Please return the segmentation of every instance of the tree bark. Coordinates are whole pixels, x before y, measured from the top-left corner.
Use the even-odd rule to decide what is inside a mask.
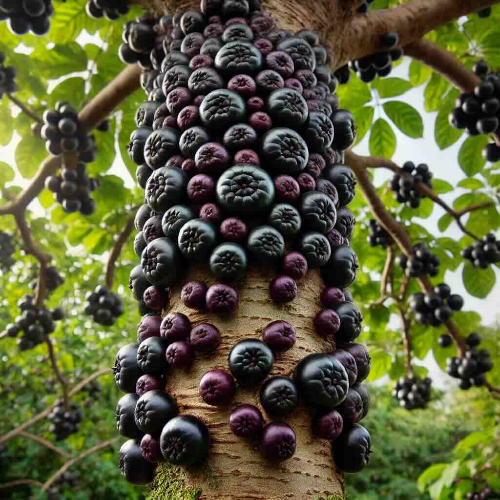
[[[319,296],[323,286],[319,271],[310,271],[304,280],[299,282],[297,299],[285,306],[277,306],[269,299],[269,283],[276,275],[274,270],[264,270],[260,267],[248,270],[246,280],[239,288],[239,305],[236,314],[226,317],[189,310],[180,300],[180,286],[173,288],[170,311],[185,313],[194,324],[209,322],[220,328],[221,344],[214,354],[198,355],[190,371],[170,370],[167,376],[167,390],[176,400],[181,414],[194,414],[203,420],[209,428],[212,442],[208,463],[200,469],[185,468],[179,469],[164,465],[159,467],[152,497],[165,499],[178,498],[166,495],[165,486],[174,471],[176,481],[180,481],[190,493],[201,488],[201,499],[240,500],[273,500],[317,498],[344,498],[343,476],[335,470],[330,443],[313,436],[311,429],[312,411],[301,404],[290,416],[280,419],[292,426],[297,436],[297,451],[292,458],[280,464],[274,464],[267,461],[256,451],[255,444],[236,437],[229,428],[228,421],[232,409],[243,403],[256,405],[264,412],[259,400],[259,387],[238,387],[234,402],[229,407],[216,407],[205,404],[199,395],[198,384],[205,371],[216,368],[228,370],[227,358],[231,348],[238,342],[246,338],[260,338],[263,328],[273,320],[286,320],[296,328],[297,342],[290,351],[276,356],[272,376],[292,376],[296,364],[307,354],[332,351],[332,345],[324,340],[315,332],[312,319],[320,309]],[[198,280],[213,283],[214,279],[206,267],[192,267],[185,281]]]

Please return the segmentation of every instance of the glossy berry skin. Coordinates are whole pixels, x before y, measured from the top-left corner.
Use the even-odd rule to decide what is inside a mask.
[[[186,342],[182,341],[176,341],[171,344],[167,347],[166,354],[166,358],[169,365],[174,368],[189,368],[194,361],[194,354],[192,346]]]
[[[294,382],[290,379],[286,377],[274,377],[267,380],[263,385],[260,392],[260,401],[266,412],[270,415],[277,415],[282,416],[292,413],[298,404],[299,396],[297,388]]]
[[[331,309],[323,309],[317,313],[314,319],[314,324],[316,331],[320,336],[325,337],[330,337],[335,335],[338,331],[341,325],[341,320],[337,313]]]
[[[343,349],[337,348],[331,355],[341,363],[344,367],[347,373],[350,387],[355,384],[358,374],[358,370],[357,366],[356,361],[352,355],[347,351]]]
[[[272,369],[274,362],[274,357],[270,348],[263,342],[257,339],[247,339],[240,342],[233,347],[230,352],[228,358],[229,369],[235,378],[242,383],[247,384],[255,384],[265,379]]]
[[[286,275],[282,275],[274,279],[270,284],[270,295],[274,302],[278,304],[288,303],[292,301],[296,298],[297,294],[297,285],[294,279]]]
[[[145,434],[142,438],[140,443],[141,453],[145,460],[152,463],[157,463],[163,461],[163,457],[160,449],[159,440],[154,437],[150,434]]]
[[[137,439],[141,438],[143,433],[140,431],[135,422],[134,414],[136,405],[139,398],[136,394],[127,394],[118,401],[116,409],[116,417],[117,429],[120,435],[132,439]]]
[[[296,341],[296,332],[294,327],[288,322],[281,320],[277,320],[268,324],[264,329],[262,336],[263,341],[268,345],[273,352],[282,352],[291,349],[294,345]]]
[[[216,284],[209,288],[206,294],[206,303],[208,311],[215,314],[230,314],[235,312],[238,304],[238,295],[235,289],[231,286],[223,284]]]
[[[320,298],[322,304],[327,308],[332,308],[341,303],[345,302],[345,297],[343,292],[341,289],[334,287],[327,287],[322,291]]]
[[[161,378],[148,374],[144,374],[137,380],[136,387],[136,393],[139,397],[149,391],[156,390],[163,390],[165,385]]]
[[[163,427],[167,422],[178,414],[178,410],[175,402],[168,393],[157,390],[149,391],[142,395],[137,402],[135,409],[135,421],[137,426],[142,432],[156,435],[160,433]]]
[[[206,352],[212,352],[220,345],[220,334],[218,329],[214,325],[207,323],[200,323],[191,330],[189,341],[190,345],[194,348],[195,351]]]
[[[172,419],[166,424],[161,433],[160,440],[160,446],[162,454],[166,461],[174,465],[188,466],[203,462],[206,458],[208,454],[210,443],[210,437],[209,432],[206,426],[201,420],[194,416],[190,415],[182,415]]]
[[[165,289],[160,287],[155,286],[151,286],[144,292],[143,296],[143,300],[147,307],[154,310],[159,311],[163,309],[168,302],[169,296]]]
[[[137,362],[141,370],[146,373],[155,374],[164,372],[168,366],[165,356],[167,345],[167,343],[160,338],[156,337],[150,337],[142,342],[139,347],[137,353]]]
[[[350,388],[347,395],[346,399],[336,408],[343,417],[344,422],[349,423],[356,423],[360,421],[363,417],[363,400],[358,392]]]
[[[184,341],[189,337],[191,330],[191,323],[188,317],[181,313],[175,312],[177,313],[170,313],[163,318],[160,329],[160,337],[168,344],[178,341]]]
[[[333,309],[340,319],[340,325],[335,335],[336,341],[340,343],[354,341],[361,333],[363,317],[355,304],[347,302],[336,305]]]
[[[119,456],[119,464],[121,473],[129,483],[137,485],[144,485],[148,484],[153,480],[154,470],[154,465],[143,458],[140,445],[137,441],[130,439],[124,443],[120,449]]]
[[[143,373],[137,362],[137,352],[139,345],[137,344],[128,344],[119,350],[116,356],[113,370],[116,384],[121,391],[130,393],[135,391],[136,382]]]
[[[240,242],[246,238],[248,231],[246,223],[242,220],[237,218],[232,217],[224,220],[220,227],[220,232],[223,238],[228,241],[235,242]]]
[[[263,428],[260,440],[260,453],[268,460],[278,462],[284,461],[291,458],[295,453],[297,444],[295,432],[293,430],[289,425],[282,423],[277,423],[273,422],[268,424]]]
[[[181,293],[181,299],[186,307],[197,310],[201,310],[205,309],[206,305],[206,293],[208,289],[207,285],[203,282],[196,281],[192,281],[183,286]]]
[[[369,411],[371,399],[368,391],[365,385],[361,384],[356,384],[349,388],[355,390],[361,397],[362,402],[363,406],[363,411],[362,418],[366,417]]]
[[[448,347],[452,345],[452,340],[451,336],[447,335],[441,335],[438,340],[438,344],[442,347],[444,348]]]
[[[237,407],[230,415],[229,424],[231,431],[237,436],[242,438],[253,439],[259,437],[264,425],[264,420],[261,411],[255,406],[247,404],[244,404]]]
[[[221,406],[228,405],[233,400],[236,389],[234,379],[231,374],[223,370],[216,369],[208,371],[204,374],[200,381],[199,388],[200,397],[208,404],[214,406]]]
[[[370,457],[371,439],[367,430],[359,424],[354,424],[345,429],[333,445],[333,456],[336,466],[341,470],[348,473],[355,473],[359,472],[368,464]]]
[[[305,277],[308,270],[308,266],[306,258],[299,252],[289,252],[283,257],[281,270],[283,274],[288,276],[292,278],[297,281]]]
[[[354,358],[356,362],[358,373],[356,381],[358,384],[367,378],[370,372],[371,368],[371,359],[366,348],[363,345],[355,343],[349,343],[347,344],[338,345],[338,348],[345,350],[351,354]]]
[[[331,410],[327,413],[321,412],[313,418],[312,427],[314,434],[319,437],[331,441],[335,440],[341,433],[343,429],[343,419],[339,412],[335,410]]]
[[[140,322],[138,326],[137,335],[137,341],[139,344],[148,338],[153,337],[160,337],[160,327],[162,322],[162,318],[157,315],[148,315],[142,317]]]

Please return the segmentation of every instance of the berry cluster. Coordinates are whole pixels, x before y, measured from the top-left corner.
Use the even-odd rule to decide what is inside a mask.
[[[466,494],[465,498],[468,500],[487,500],[491,499],[500,498],[500,494],[499,493],[495,493],[492,489],[488,487],[484,487],[481,491],[470,492]],[[486,10],[490,10],[491,12],[491,9],[484,9]]]
[[[418,323],[427,325],[438,326],[443,322],[451,318],[454,311],[459,311],[463,307],[464,301],[461,295],[455,294],[451,294],[451,289],[447,284],[441,283],[435,287],[432,293],[416,293],[411,295],[409,299],[410,306],[415,313],[415,318]]]
[[[49,292],[53,291],[64,283],[64,278],[59,273],[55,266],[48,266],[45,272],[45,284],[46,288]]]
[[[462,252],[462,257],[468,260],[476,267],[484,269],[488,267],[490,264],[494,264],[500,262],[500,241],[497,241],[495,235],[491,233],[485,235],[481,241],[477,241],[471,246],[465,248]]]
[[[432,380],[428,377],[420,381],[417,376],[408,376],[406,377],[401,377],[394,387],[393,391],[393,395],[399,402],[400,406],[408,410],[420,409],[424,409],[431,398],[431,390]]]
[[[16,317],[15,323],[7,324],[6,329],[7,335],[11,337],[17,337],[20,332],[24,332],[19,341],[19,347],[22,351],[34,348],[44,340],[44,336],[52,333],[55,329],[55,321],[61,320],[64,315],[62,309],[58,308],[51,311],[44,308],[37,308],[33,301],[32,295],[27,295],[18,301],[18,305],[22,313],[20,316]]]
[[[371,219],[369,222],[369,233],[368,242],[372,247],[379,246],[385,247],[390,246],[393,242],[393,240],[389,233],[380,225],[379,225],[375,219]]]
[[[78,432],[82,418],[81,411],[76,403],[71,403],[69,409],[65,408],[64,403],[61,399],[57,399],[53,408],[47,417],[47,418],[51,423],[49,430],[54,436],[57,441],[64,440],[72,434]]]
[[[395,173],[389,185],[391,190],[395,192],[396,196],[396,200],[400,203],[407,203],[412,208],[419,208],[421,200],[421,195],[418,190],[417,183],[425,183],[430,188],[432,188],[432,184],[431,180],[433,176],[427,164],[419,164],[417,167],[413,162],[409,161],[403,165],[402,170],[405,172],[401,175]]]
[[[486,349],[476,350],[481,342],[481,337],[476,333],[471,333],[466,339],[466,343],[470,349],[465,354],[465,358],[453,357],[447,359],[447,374],[460,380],[459,388],[463,390],[467,390],[474,386],[483,386],[486,381],[485,374],[493,368],[490,352]]]
[[[71,105],[66,102],[58,102],[55,110],[46,110],[43,115],[44,124],[41,130],[41,136],[46,142],[46,147],[48,152],[57,156],[63,154],[71,154],[88,151],[92,146],[92,142],[79,124],[77,111]]]
[[[425,243],[419,243],[413,246],[413,255],[409,257],[402,255],[399,256],[396,261],[397,263],[409,277],[418,277],[427,274],[433,277],[437,275],[439,271],[440,260],[436,255],[432,254],[428,247]]]
[[[0,269],[5,272],[11,268],[16,262],[14,258],[12,257],[15,252],[15,248],[12,234],[0,231]]]
[[[484,18],[482,19],[490,17],[492,11],[491,7],[488,7],[477,11],[478,18]]]
[[[97,19],[104,17],[111,21],[117,20],[120,16],[128,13],[130,9],[126,0],[88,0],[86,6],[86,11],[88,16]]]
[[[358,59],[350,61],[350,68],[355,71],[359,79],[365,83],[371,83],[377,76],[382,77],[388,77],[392,71],[392,63],[400,59],[403,55],[403,48],[396,48],[399,41],[398,33],[393,31],[382,35],[380,39],[380,48],[389,50],[380,52]]]
[[[8,67],[4,66],[5,60],[5,54],[2,52],[0,52],[0,100],[5,92],[7,94],[15,92],[17,87],[16,86],[15,80],[17,72],[15,67]]]
[[[86,301],[85,314],[91,315],[95,322],[105,326],[112,326],[116,321],[118,317],[122,315],[124,311],[121,298],[106,287],[98,284],[94,292],[89,292],[86,297]]]
[[[137,165],[137,182],[145,191],[145,204],[136,212],[134,249],[142,262],[131,271],[129,286],[144,315],[139,326],[137,343],[126,346],[118,352],[114,369],[117,386],[126,393],[117,406],[118,431],[129,439],[120,452],[121,473],[133,484],[150,482],[154,467],[150,462],[165,460],[175,465],[190,465],[207,457],[209,436],[206,427],[192,415],[177,416],[177,405],[165,390],[164,372],[169,367],[186,368],[207,352],[216,357],[221,335],[213,323],[192,324],[187,315],[172,311],[162,319],[159,314],[168,303],[219,317],[236,314],[247,267],[274,266],[277,276],[270,281],[269,292],[274,304],[290,303],[298,294],[298,283],[310,269],[319,268],[327,286],[322,301],[325,308],[313,321],[320,335],[336,339],[339,348],[332,354],[313,354],[299,361],[293,378],[275,377],[264,381],[279,358],[274,354],[293,347],[297,337],[291,324],[279,320],[264,327],[261,338],[245,338],[231,347],[227,364],[208,371],[199,382],[199,397],[209,405],[230,405],[238,389],[246,384],[260,388],[260,401],[269,417],[287,415],[297,407],[299,399],[319,410],[318,436],[335,441],[334,458],[339,468],[352,473],[361,470],[369,461],[370,435],[358,423],[368,410],[368,393],[360,383],[368,375],[371,360],[363,346],[351,342],[360,334],[362,317],[346,288],[355,281],[358,267],[357,256],[349,246],[356,220],[347,206],[354,200],[356,180],[351,168],[343,164],[344,150],[354,143],[357,131],[350,111],[338,109],[337,80],[327,65],[331,60],[315,32],[306,29],[294,34],[277,28],[274,21],[260,11],[259,0],[201,0],[201,12],[192,11],[155,21],[142,17],[126,26],[120,54],[124,62],[138,62],[146,70],[140,81],[148,96],[135,115],[137,130],[132,133],[127,153]],[[273,421],[264,426],[264,417],[255,407],[247,405],[233,409],[228,426],[239,436],[255,439],[263,457],[277,462],[291,458],[297,449],[296,435],[290,426]],[[215,284],[198,281],[182,282],[190,265],[202,263],[212,272]],[[183,441],[189,434],[195,435],[177,455],[172,452],[173,435]],[[182,283],[181,302],[172,293]],[[334,332],[326,315],[338,322]],[[156,424],[145,418],[145,413],[154,414]],[[327,383],[331,386],[323,391],[312,390]]]
[[[93,214],[96,208],[95,202],[90,195],[99,185],[99,181],[94,178],[89,178],[86,165],[83,161],[79,161],[75,170],[63,167],[59,176],[49,176],[45,182],[45,187],[55,194],[56,201],[61,204],[64,211],[68,213],[79,212],[85,216]]]
[[[47,491],[48,496],[47,497],[48,500],[60,500],[65,488],[66,487],[73,492],[78,483],[79,476],[78,472],[67,472],[62,473],[53,484]]]
[[[53,15],[54,11],[52,0],[31,0],[27,1],[7,0],[0,0],[0,21],[7,20],[9,28],[12,32],[18,35],[24,35],[30,31],[36,35],[44,35],[50,30],[50,23],[49,18]]]

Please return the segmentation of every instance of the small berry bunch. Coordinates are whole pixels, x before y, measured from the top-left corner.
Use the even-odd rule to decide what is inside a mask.
[[[64,492],[65,487],[74,491],[78,483],[79,476],[78,472],[67,472],[62,473],[48,490],[47,493],[47,500],[60,500]]]
[[[54,9],[52,4],[52,0],[31,0],[27,1],[5,0],[0,0],[0,21],[7,20],[9,28],[14,34],[23,35],[30,31],[36,35],[44,35],[50,30],[50,23],[49,19],[54,13]]]
[[[365,13],[369,11],[370,5],[375,0],[366,0],[357,10],[358,13]]]
[[[407,257],[404,255],[399,256],[396,261],[397,263],[409,277],[418,277],[428,273],[431,276],[436,276],[439,271],[440,259],[430,251],[428,246],[424,243],[419,243],[413,246],[413,255]]]
[[[400,203],[407,203],[412,208],[416,208],[420,207],[421,197],[416,184],[423,183],[432,189],[432,184],[431,180],[433,176],[427,164],[419,164],[417,167],[413,162],[409,161],[403,165],[402,169],[404,173],[402,175],[398,174],[394,175],[389,185],[391,190],[396,193],[396,200]]]
[[[461,253],[462,257],[468,260],[476,267],[484,269],[488,267],[490,264],[494,264],[500,262],[500,241],[497,241],[495,235],[491,233],[485,235],[481,241],[477,241],[471,246],[465,248]]]
[[[500,498],[499,494],[494,492],[491,488],[487,487],[485,487],[481,490],[476,492],[477,491],[467,493],[465,497],[468,500],[487,500],[491,499]],[[485,10],[490,10],[491,12],[491,9],[487,9]]]
[[[380,48],[387,49],[386,51],[378,52],[350,62],[350,68],[355,71],[359,79],[365,83],[371,83],[377,76],[382,77],[388,77],[392,71],[392,63],[400,59],[404,53],[402,48],[396,48],[399,41],[399,37],[397,32],[393,31],[385,34],[380,37]]]
[[[389,233],[380,225],[378,223],[374,218],[369,221],[369,233],[368,242],[372,247],[379,246],[385,247],[390,246],[393,242],[393,240]]]
[[[24,332],[19,341],[19,348],[22,351],[34,348],[44,340],[44,336],[52,333],[55,329],[55,321],[61,320],[64,315],[61,308],[57,308],[51,311],[44,308],[37,308],[33,301],[33,296],[26,295],[18,301],[18,306],[21,310],[21,315],[16,318],[15,323],[7,324],[6,329],[7,335],[11,337],[17,337],[20,332]]]
[[[43,115],[44,125],[41,130],[41,136],[46,142],[46,147],[48,152],[56,156],[63,154],[72,154],[87,151],[92,145],[86,133],[79,124],[77,112],[68,102],[58,102],[55,110],[46,110]]]
[[[491,17],[490,16],[492,11],[491,7],[487,7],[478,11],[477,12],[478,17],[483,19]]]
[[[59,176],[49,176],[45,182],[45,187],[55,194],[56,201],[61,204],[64,211],[68,213],[79,212],[85,216],[93,214],[96,208],[95,202],[90,195],[99,185],[99,180],[88,177],[86,164],[80,160],[75,170],[63,167]]]
[[[7,94],[15,92],[17,87],[15,81],[16,76],[17,72],[15,67],[8,67],[4,66],[5,58],[5,54],[2,52],[0,52],[0,100],[5,92]]]
[[[104,17],[111,21],[117,20],[120,16],[128,13],[130,9],[126,0],[88,0],[86,6],[86,11],[88,16],[97,19]]]
[[[10,269],[16,262],[14,258],[12,257],[15,252],[15,248],[12,234],[0,231],[0,269],[4,272]]]
[[[428,377],[421,380],[416,376],[407,376],[405,377],[401,377],[394,387],[393,391],[393,395],[399,402],[400,406],[408,410],[421,409],[426,408],[427,404],[431,398],[431,390],[432,380]]]
[[[64,278],[59,272],[55,266],[49,266],[45,272],[45,286],[48,291],[51,292],[53,291],[64,283]],[[38,268],[32,265],[31,272],[32,280],[28,285],[31,290],[35,290],[37,285]]]
[[[451,289],[447,284],[441,283],[434,288],[433,292],[425,294],[421,293],[412,294],[409,299],[410,308],[415,312],[415,319],[420,324],[425,324],[434,326],[438,326],[443,322],[451,318],[454,311],[459,311],[463,307],[464,301],[461,295],[455,294],[451,294]]]
[[[112,326],[116,321],[124,312],[120,296],[114,293],[106,287],[102,285],[98,285],[94,292],[89,292],[86,297],[86,301],[85,314],[92,316],[94,321],[104,326]]]
[[[65,439],[79,430],[82,419],[81,411],[76,403],[71,403],[69,409],[65,408],[64,403],[61,399],[57,399],[53,408],[47,418],[51,423],[49,430],[55,437],[56,441],[60,441]]]
[[[447,374],[455,378],[460,379],[459,387],[463,390],[467,390],[474,386],[483,386],[486,381],[485,374],[493,368],[490,351],[486,349],[477,349],[481,342],[481,337],[476,333],[471,333],[466,339],[466,343],[470,348],[465,354],[465,358],[453,357],[447,359]]]

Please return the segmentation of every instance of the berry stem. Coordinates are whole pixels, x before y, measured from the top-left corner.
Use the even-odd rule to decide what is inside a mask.
[[[49,441],[41,437],[26,431],[21,431],[19,435],[28,439],[30,439],[62,456],[67,459],[70,459],[70,455],[63,450],[59,448]]]
[[[387,252],[386,259],[380,283],[380,298],[370,304],[373,305],[380,305],[384,303],[388,298],[392,297],[393,292],[392,285],[392,271],[395,257],[392,246],[387,246]],[[390,283],[391,292],[389,295],[388,290],[389,284]]]
[[[28,106],[18,99],[11,94],[9,93],[10,94],[6,94],[8,99],[21,109],[23,113],[38,123],[42,125],[44,123],[42,119],[38,114],[31,110]]]
[[[66,409],[69,409],[70,399],[68,388],[68,384],[61,372],[58,365],[55,357],[54,348],[52,342],[47,334],[45,337],[45,341],[48,347],[48,351],[51,365],[56,377],[61,385],[62,388],[64,405]]]
[[[109,254],[108,259],[106,265],[106,275],[105,279],[106,285],[111,291],[112,289],[114,280],[114,276],[115,264],[119,256],[124,245],[127,241],[134,227],[134,222],[136,211],[136,209],[129,217],[126,224],[122,230],[119,234],[117,239],[114,245]]]
[[[18,479],[20,480],[16,480],[1,484],[0,485],[0,489],[12,488],[12,487],[24,485],[30,485],[41,488],[43,487],[43,483],[33,479]]]

